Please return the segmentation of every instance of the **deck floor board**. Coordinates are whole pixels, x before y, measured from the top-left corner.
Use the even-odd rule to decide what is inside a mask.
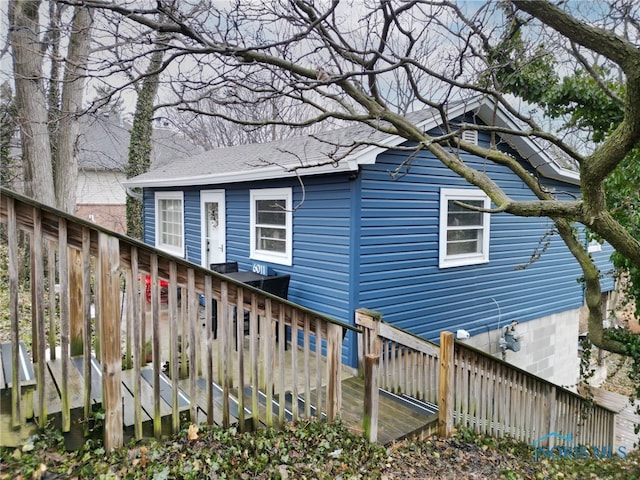
[[[383,395],[379,395],[378,443],[385,444],[419,433],[437,421],[437,414],[426,415]],[[364,386],[364,380],[357,377],[350,377],[342,380],[342,408],[341,417],[343,424],[355,432],[362,433]],[[324,387],[321,394],[325,394]]]
[[[47,411],[47,415],[53,415],[61,412],[61,400],[56,386],[50,371],[49,368],[45,368],[44,382],[45,398],[46,407]],[[37,388],[34,392],[34,413],[36,417],[40,417],[38,396],[39,394]]]
[[[379,396],[378,442],[384,444],[424,431],[437,419],[437,415],[429,415],[396,401],[384,395]],[[362,434],[363,401],[364,397],[364,380],[354,376],[354,370],[345,368],[342,373],[342,408],[341,415],[342,423],[356,433]],[[134,370],[122,370],[123,389],[123,423],[127,428],[134,424],[133,399]],[[61,360],[49,362],[49,369],[53,375],[49,382],[54,388],[47,388],[49,413],[60,412],[60,401],[56,385],[61,374]],[[69,378],[70,389],[73,391],[71,408],[82,408],[84,387],[81,372],[70,361]],[[143,374],[140,380],[143,423],[151,421],[153,417],[153,394],[152,379],[145,379]],[[322,386],[319,392],[314,388],[304,394],[304,381],[298,376],[297,381],[299,394],[310,401],[313,409],[320,400],[320,415],[326,415],[326,386]],[[196,388],[197,420],[201,422],[206,421],[206,390],[204,386],[204,379],[198,379]],[[290,410],[291,394],[293,389],[292,362],[290,356],[292,348],[290,346],[285,359],[285,391],[287,395],[286,405]],[[181,394],[179,411],[189,410],[189,379],[178,381]],[[222,410],[221,391],[214,391],[214,423],[222,425]],[[171,392],[164,391],[160,399],[161,416],[165,417],[171,415]],[[259,404],[258,418],[261,424],[266,424],[266,406],[262,400]],[[231,401],[230,411],[232,424],[237,422],[237,406],[235,396]],[[92,378],[92,396],[96,395],[95,388],[96,383],[101,386],[99,378]],[[245,395],[245,407],[251,407],[250,392]],[[305,358],[300,349],[297,356],[297,362],[302,362]],[[162,386],[165,390],[171,387],[171,381],[167,380]],[[301,418],[304,414],[304,404],[297,408]],[[247,412],[245,416],[249,423],[252,412]],[[315,366],[315,358],[310,358],[311,364]],[[277,421],[278,414],[274,411],[273,418]],[[248,358],[248,346],[246,346],[245,358]],[[274,394],[273,399],[278,402],[278,396]],[[235,371],[235,365],[232,361],[232,371]]]
[[[74,366],[70,360],[69,363],[67,385],[69,396],[69,407],[72,411],[77,408],[84,408],[84,380],[80,372]],[[63,376],[62,371],[62,359],[56,359],[47,361],[47,366],[56,385],[58,393],[62,391],[62,380]]]
[[[199,379],[196,383],[196,402],[199,412],[202,412],[204,416],[204,420],[206,421],[206,413],[207,399],[206,384],[204,379]],[[222,410],[221,396],[214,391],[214,405],[213,409],[214,417],[214,422],[218,425],[222,425],[223,421]],[[184,392],[189,392],[189,379],[178,380],[180,387]],[[233,423],[238,420],[235,416],[231,415],[230,422]]]
[[[133,399],[134,385],[134,370],[122,370],[122,380],[124,388],[130,397],[130,408],[125,408],[124,417],[123,419],[125,426],[129,426],[134,425],[135,421],[134,398]],[[141,378],[141,407],[142,423],[152,420],[152,405],[153,393],[152,389],[146,381]]]

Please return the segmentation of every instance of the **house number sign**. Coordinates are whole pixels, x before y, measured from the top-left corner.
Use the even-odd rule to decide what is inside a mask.
[[[262,275],[268,275],[267,269],[267,265],[254,263],[252,266],[252,271],[255,273]]]

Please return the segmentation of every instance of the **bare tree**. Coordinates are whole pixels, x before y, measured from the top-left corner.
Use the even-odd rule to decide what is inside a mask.
[[[19,177],[17,173],[18,168],[17,161],[14,157],[13,151],[15,147],[14,142],[15,134],[17,129],[16,120],[16,109],[12,90],[7,81],[0,85],[0,185],[15,189],[17,181]]]
[[[186,100],[182,107],[252,127],[268,125],[302,127],[329,119],[360,122],[414,142],[417,149],[427,149],[447,167],[487,193],[497,207],[492,211],[522,216],[547,216],[553,219],[562,238],[583,269],[589,315],[589,331],[595,345],[622,353],[623,345],[606,337],[602,328],[599,272],[582,244],[574,235],[573,222],[581,223],[606,240],[635,266],[640,266],[640,243],[606,208],[604,181],[640,141],[640,50],[638,46],[639,18],[630,1],[597,4],[604,10],[600,18],[617,18],[615,25],[599,22],[592,12],[584,13],[569,1],[561,7],[545,1],[529,0],[467,4],[444,0],[425,0],[365,2],[283,0],[266,3],[239,0],[226,7],[218,2],[160,1],[152,8],[133,8],[121,2],[86,0],[82,5],[111,11],[138,28],[174,34],[176,40],[165,56],[164,69],[171,72],[170,81],[182,87],[177,103]],[[622,114],[609,135],[597,144],[592,142],[577,150],[553,129],[539,124],[533,109],[515,107],[513,92],[526,101],[529,83],[513,84],[509,90],[502,87],[503,76],[493,74],[514,64],[513,75],[540,57],[544,45],[553,45],[558,54],[558,68],[571,72],[576,66],[586,71],[599,63],[620,70]],[[558,198],[509,155],[495,147],[483,148],[458,139],[461,131],[479,126],[449,122],[444,114],[446,103],[474,95],[487,95],[521,122],[516,128],[479,127],[494,134],[523,135],[538,139],[579,165],[582,197],[571,201]],[[292,121],[273,116],[267,109],[259,119],[228,110],[199,111],[191,100],[201,91],[238,93],[237,103],[243,103],[242,91],[251,90],[253,102],[281,97],[308,107],[307,118]],[[537,201],[514,200],[483,172],[466,163],[460,152],[471,153],[511,169],[534,194]],[[429,135],[402,115],[408,110],[426,107],[442,111],[443,135]],[[518,36],[523,41],[522,59],[502,47]],[[625,16],[607,17],[613,8]],[[272,82],[263,81],[268,70]],[[155,20],[160,13],[166,20]]]
[[[52,68],[53,78],[46,79],[43,72],[46,59],[54,65],[58,63],[59,26],[57,22],[60,18],[59,11],[50,18],[56,23],[50,31],[55,33],[50,39],[41,31],[40,10],[42,2],[33,0],[29,1],[13,1],[9,3],[10,42],[12,50],[18,119],[22,150],[22,155],[26,193],[41,202],[56,206],[69,212],[74,212],[77,177],[77,161],[74,152],[78,129],[77,116],[81,113],[86,69],[90,44],[92,20],[92,10],[80,6],[73,9],[73,17],[68,35],[68,45],[60,99],[58,100],[58,80],[57,68]],[[52,40],[54,57],[44,58],[49,44],[48,40]],[[50,130],[52,120],[58,127]],[[57,114],[50,116],[49,112],[54,108]]]
[[[43,53],[40,48],[39,27],[39,14],[40,2],[10,2],[9,7],[9,16],[12,33],[10,40],[12,45],[16,93],[24,166],[25,188],[27,194],[45,204],[56,205],[51,159],[51,151],[47,126],[47,103],[42,86],[43,78]]]
[[[125,172],[128,178],[147,172],[151,165],[152,138],[153,126],[154,103],[158,88],[159,73],[162,62],[164,51],[163,45],[169,40],[166,36],[159,34],[155,42],[156,48],[151,56],[146,75],[142,80],[138,95],[129,144],[128,160]],[[143,239],[142,200],[131,196],[127,196],[126,204],[127,228],[127,234],[134,238]]]
[[[74,15],[64,74],[61,102],[61,112],[55,162],[55,185],[58,207],[63,210],[74,213],[76,204],[77,178],[78,163],[76,153],[76,143],[79,129],[78,116],[83,110],[83,102],[85,86],[85,77],[91,38],[92,11],[84,8],[77,8]]]
[[[186,92],[177,94],[178,102],[177,108],[172,108],[167,104],[158,106],[165,111],[169,121],[191,141],[207,150],[219,147],[255,143],[260,143],[292,137],[304,134],[314,134],[324,128],[330,128],[330,123],[337,127],[338,122],[326,122],[326,126],[317,123],[293,129],[288,123],[299,122],[307,118],[311,111],[308,106],[282,97],[273,97],[265,100],[254,94],[253,90],[246,89],[237,85],[234,89],[225,88],[222,95],[214,91],[208,91],[190,100],[193,96]],[[245,125],[227,120],[241,118],[253,124]],[[266,119],[282,122],[278,124],[263,121]]]

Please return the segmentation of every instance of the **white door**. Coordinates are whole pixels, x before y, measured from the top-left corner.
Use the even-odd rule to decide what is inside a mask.
[[[225,208],[225,199],[224,190],[218,191],[201,191],[201,198],[202,252],[202,266],[209,268],[210,264],[215,263],[222,263],[226,261]]]

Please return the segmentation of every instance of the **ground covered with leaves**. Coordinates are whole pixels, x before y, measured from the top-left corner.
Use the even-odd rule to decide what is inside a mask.
[[[546,459],[535,462],[532,447],[508,439],[498,440],[464,431],[448,440],[434,438],[418,441],[405,441],[386,447],[371,444],[341,425],[317,421],[290,423],[282,430],[266,429],[253,433],[240,433],[235,430],[192,426],[164,442],[148,441],[132,443],[114,452],[105,452],[99,443],[89,442],[81,449],[74,452],[65,451],[63,437],[52,430],[33,437],[24,447],[0,449],[0,480],[53,479],[217,479],[448,479],[533,479],[606,479],[637,480],[640,476],[640,456],[637,452],[622,458],[606,459]]]

